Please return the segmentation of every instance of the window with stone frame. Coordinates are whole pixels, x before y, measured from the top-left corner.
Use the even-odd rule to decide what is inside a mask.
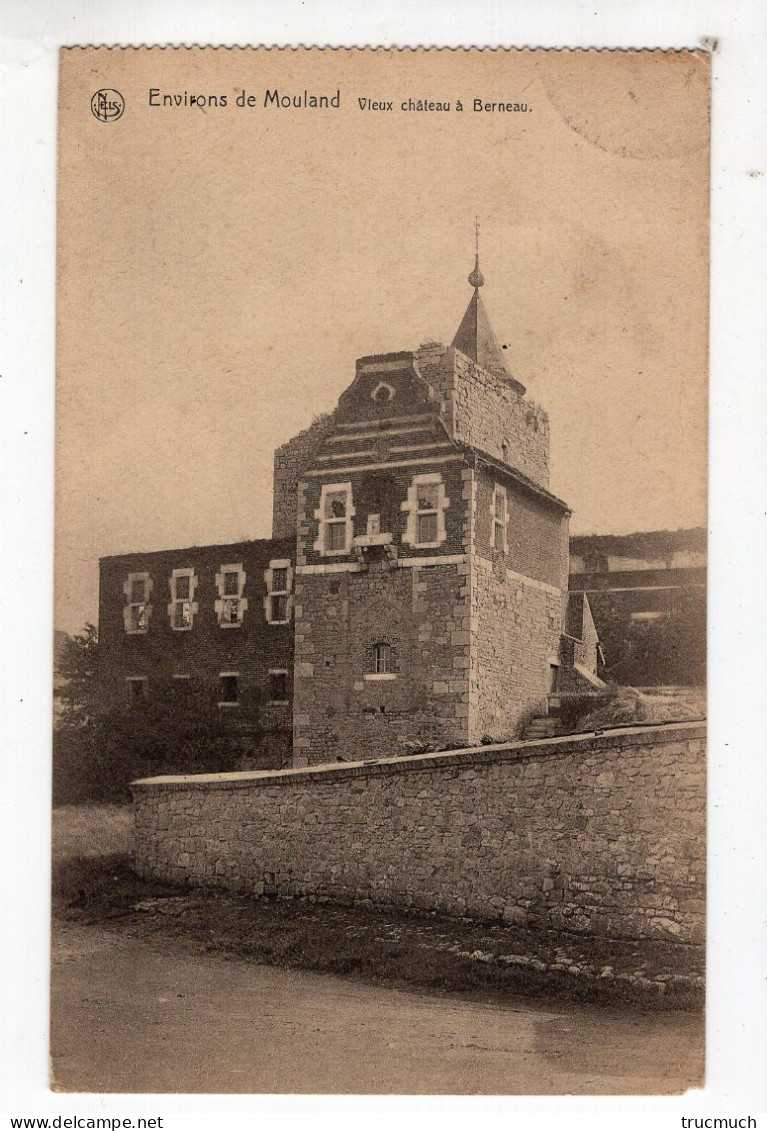
[[[195,615],[198,610],[198,606],[194,596],[197,586],[197,578],[192,567],[173,569],[170,580],[170,602],[168,606],[168,612],[171,626],[174,631],[184,631],[192,629]]]
[[[319,508],[315,512],[315,516],[319,521],[319,531],[317,540],[314,545],[314,550],[327,557],[350,554],[353,536],[353,519],[355,512],[352,501],[352,493],[351,482],[326,484],[322,486]]]
[[[269,569],[265,571],[266,595],[264,604],[267,623],[275,625],[289,623],[292,615],[293,598],[292,594],[293,572],[289,559],[275,559],[269,562]]]
[[[396,642],[388,638],[384,638],[368,643],[365,647],[365,667],[364,678],[369,680],[382,679],[394,679],[399,671],[399,660]]]
[[[220,627],[225,628],[236,628],[241,626],[249,602],[243,595],[246,579],[246,575],[242,563],[222,565],[215,578],[218,596],[215,605],[215,609]]]
[[[148,572],[135,572],[129,574],[123,586],[123,591],[127,599],[123,612],[125,629],[128,634],[146,634],[149,629],[149,624],[152,608],[150,601],[152,582]]]
[[[274,669],[269,671],[269,701],[272,703],[286,703],[289,701],[288,690],[288,669]]]
[[[504,487],[496,484],[493,491],[491,540],[492,548],[499,553],[505,553],[507,549],[507,534],[508,514],[507,493]]]
[[[437,548],[443,544],[446,538],[445,512],[450,502],[445,493],[445,487],[441,473],[433,472],[414,476],[409,489],[406,501],[401,504],[401,508],[408,516],[403,541],[409,546],[422,549]]]
[[[417,496],[417,544],[435,543],[438,537],[439,489],[439,484],[424,484],[418,487]]]

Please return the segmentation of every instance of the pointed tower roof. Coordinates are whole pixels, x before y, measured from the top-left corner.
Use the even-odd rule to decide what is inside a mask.
[[[479,292],[485,281],[479,266],[478,241],[478,226],[477,228],[477,249],[474,268],[468,277],[469,284],[474,288],[474,292],[458,329],[452,342],[453,347],[512,386],[520,395],[525,393],[525,387],[508,373],[502,353],[496,339]]]

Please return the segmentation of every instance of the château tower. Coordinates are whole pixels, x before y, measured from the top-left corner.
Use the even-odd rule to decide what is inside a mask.
[[[544,707],[559,660],[568,571],[568,507],[548,490],[549,430],[547,414],[526,397],[525,387],[509,373],[479,293],[484,281],[477,259],[468,280],[474,292],[450,347],[430,342],[416,350],[359,358],[354,380],[329,418],[277,451],[275,461],[275,538],[296,529],[293,765],[393,754],[423,744],[457,745],[510,737],[524,714]]]

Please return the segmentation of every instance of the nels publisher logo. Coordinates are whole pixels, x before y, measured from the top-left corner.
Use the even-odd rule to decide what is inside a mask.
[[[91,99],[91,109],[94,116],[101,122],[114,122],[122,116],[125,108],[125,101],[121,93],[115,89],[105,88],[95,92]]]

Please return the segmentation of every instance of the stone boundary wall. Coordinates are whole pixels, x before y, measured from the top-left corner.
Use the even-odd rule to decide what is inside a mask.
[[[141,876],[262,894],[316,896],[432,909],[481,919],[623,937],[659,937],[699,943],[704,939],[705,831],[705,724],[697,722],[610,730],[604,733],[430,755],[272,772],[154,778],[133,783],[137,867]]]

